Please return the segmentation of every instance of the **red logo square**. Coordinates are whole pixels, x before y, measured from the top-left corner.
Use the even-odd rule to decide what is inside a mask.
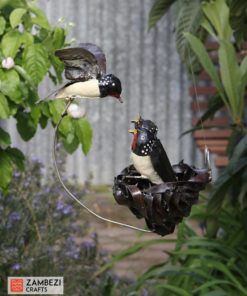
[[[23,279],[11,279],[10,282],[10,292],[23,292]]]

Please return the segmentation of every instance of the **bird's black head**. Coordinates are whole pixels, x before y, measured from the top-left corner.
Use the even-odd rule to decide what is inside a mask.
[[[122,91],[121,82],[117,77],[112,74],[107,74],[99,79],[100,98],[101,97],[111,96],[117,98],[121,103],[121,96],[120,96]]]
[[[150,120],[145,120],[140,117],[140,118],[131,122],[135,124],[135,128],[133,130],[129,130],[130,133],[133,133],[133,139],[131,148],[134,153],[141,156],[149,156],[157,139],[157,137],[158,127]]]

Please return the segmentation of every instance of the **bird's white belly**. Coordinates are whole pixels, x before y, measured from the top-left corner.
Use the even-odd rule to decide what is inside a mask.
[[[68,86],[63,88],[57,93],[56,98],[68,98],[72,96],[79,96],[83,97],[90,98],[100,97],[100,92],[99,88],[98,81],[97,79],[91,79],[91,80],[83,82],[76,82]]]
[[[135,168],[140,174],[148,179],[153,183],[156,184],[160,184],[164,182],[162,180],[154,169],[152,164],[150,156],[139,156],[132,152],[131,153],[131,158],[133,162],[133,164]]]

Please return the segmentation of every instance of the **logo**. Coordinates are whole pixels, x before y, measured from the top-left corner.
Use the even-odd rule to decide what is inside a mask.
[[[64,288],[63,277],[8,277],[8,294],[23,295],[50,295],[54,294],[59,295],[63,295],[64,291]]]
[[[22,278],[16,278],[14,279],[10,279],[10,292],[23,292],[23,282],[24,282]]]

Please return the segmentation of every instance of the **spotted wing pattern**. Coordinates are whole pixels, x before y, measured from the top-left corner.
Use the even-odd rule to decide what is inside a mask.
[[[106,60],[105,55],[101,48],[93,44],[89,43],[81,43],[77,46],[56,50],[55,55],[65,64],[65,77],[69,80],[74,82],[79,81],[86,81],[95,78],[99,78],[106,73]]]

